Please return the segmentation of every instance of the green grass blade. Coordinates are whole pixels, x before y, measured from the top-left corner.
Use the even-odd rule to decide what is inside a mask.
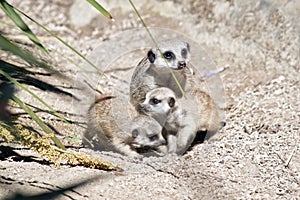
[[[163,58],[165,62],[168,67],[167,67],[172,76],[180,90],[183,96],[185,96],[185,93],[183,89],[178,80],[173,72],[170,68],[167,61],[165,59],[162,52],[159,47],[158,44],[152,34],[148,28],[148,27],[144,21],[142,17],[136,8],[132,1],[133,0],[129,0],[129,1],[135,12],[139,18],[147,32],[153,42],[160,53],[161,57]]]
[[[10,81],[28,93],[36,99],[41,103],[47,107],[54,115],[58,117],[66,123],[68,123],[68,121],[62,116],[58,113],[49,105],[35,94],[32,92],[26,87],[10,76],[2,70],[0,68],[0,74],[1,74],[5,77]]]
[[[60,54],[58,55],[74,65],[80,69],[84,71],[84,67],[83,69],[80,65],[70,58],[69,58],[59,51],[54,48],[47,48],[47,51],[51,53],[53,51],[58,54]],[[6,22],[2,20],[0,20],[0,24],[1,23],[12,29],[16,29],[17,28],[13,25]],[[14,66],[10,66],[8,67],[12,67]],[[19,68],[18,70],[20,70]]]
[[[112,15],[97,2],[98,1],[92,0],[87,0],[88,4],[89,3],[100,12],[106,17],[112,20],[113,20],[113,19]]]
[[[14,7],[6,2],[6,0],[0,0],[0,6],[1,8],[11,20],[15,23],[34,44],[44,53],[48,53],[47,51],[41,43],[40,41],[31,30],[18,14],[15,12]]]
[[[38,66],[46,69],[49,71],[53,71],[53,69],[45,63],[40,61],[36,58],[19,47],[11,42],[0,34],[0,49],[11,52],[12,53],[18,56],[24,60],[29,64],[34,66]]]
[[[23,74],[21,75],[26,75],[28,74],[33,75],[34,73],[25,69],[26,68],[19,67],[15,65],[9,64],[9,63],[4,61],[0,59],[0,70],[1,68],[4,69],[5,67],[5,72],[9,74],[16,73]]]
[[[9,125],[5,122],[0,120],[0,128],[1,126],[4,127],[6,129],[10,129],[10,125]]]
[[[76,54],[90,65],[100,73],[103,74],[103,72],[99,69],[95,65],[79,52],[74,48],[58,36],[47,28],[40,23],[29,16],[27,14],[16,8],[15,9],[27,18],[36,24],[49,34],[54,37],[67,47],[71,50]]]
[[[48,134],[54,133],[53,132],[38,116],[22,101],[17,97],[14,94],[12,97],[12,100],[16,102],[33,120]],[[56,145],[62,149],[66,150],[66,148],[64,146],[56,136],[54,135],[51,139]]]

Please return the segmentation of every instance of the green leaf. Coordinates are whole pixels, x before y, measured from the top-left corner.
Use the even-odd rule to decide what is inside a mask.
[[[0,0],[0,6],[1,8],[7,15],[27,36],[31,41],[37,45],[40,50],[44,53],[48,53],[47,51],[41,43],[40,41],[31,30],[18,14],[15,12],[14,7],[6,2],[6,0]]]
[[[104,73],[99,69],[89,60],[74,48],[58,36],[47,28],[40,23],[29,16],[27,14],[16,8],[15,9],[27,18],[36,24],[52,36],[54,37],[67,47],[71,50],[76,54],[90,65],[95,69],[102,74]]]
[[[45,63],[40,61],[36,58],[19,47],[11,42],[0,34],[0,49],[2,49],[6,51],[8,51],[18,56],[27,62],[28,64],[41,67],[51,71],[53,71],[50,66],[49,66]]]
[[[14,94],[12,97],[12,100],[16,102],[32,119],[48,134],[54,133],[53,132],[38,116],[22,101],[17,97]],[[64,150],[66,150],[66,148],[64,146],[56,136],[54,135],[51,139],[57,146]]]
[[[56,116],[58,117],[66,123],[68,123],[68,121],[62,116],[58,113],[49,105],[35,94],[32,92],[26,87],[22,84],[20,83],[9,75],[2,70],[0,68],[0,74],[1,74],[5,77],[10,81],[28,93],[44,105]]]
[[[113,19],[112,15],[97,2],[98,1],[92,0],[87,0],[88,4],[89,3],[100,12],[106,17],[112,20],[113,20]]]

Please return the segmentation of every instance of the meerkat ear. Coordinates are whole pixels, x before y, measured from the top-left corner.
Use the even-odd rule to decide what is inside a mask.
[[[221,129],[226,126],[226,122],[225,121],[221,121],[220,124],[220,129]]]
[[[189,43],[186,43],[187,47],[187,49],[190,53],[190,47]]]
[[[175,100],[172,96],[168,101],[168,103],[171,108],[174,107],[175,103]]]
[[[154,63],[156,57],[155,56],[155,55],[152,50],[149,50],[147,55],[148,59],[151,63]]]
[[[135,130],[132,130],[132,137],[135,138],[139,135],[139,131],[137,129],[133,129]]]

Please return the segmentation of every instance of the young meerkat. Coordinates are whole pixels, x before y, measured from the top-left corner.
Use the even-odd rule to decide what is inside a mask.
[[[109,150],[116,150],[131,157],[142,157],[137,151],[140,149],[153,149],[161,145],[165,144],[165,140],[162,135],[162,127],[156,120],[149,116],[141,115],[137,114],[135,110],[129,102],[122,98],[106,95],[102,95],[90,108],[88,114],[89,123],[91,127],[87,129],[96,129],[99,142],[104,146],[106,141],[112,144],[107,144]],[[86,136],[90,137],[89,133],[87,131]]]
[[[165,87],[157,88],[150,91],[146,94],[146,98],[143,103],[140,104],[142,112],[156,119],[164,128],[165,137],[167,140],[167,150],[160,148],[161,151],[167,151],[167,153],[176,153],[180,155],[184,153],[191,145],[199,131],[207,131],[206,139],[211,137],[220,129],[220,122],[218,108],[208,94],[199,90],[195,90],[186,97],[178,99],[173,91]]]
[[[186,80],[187,79],[186,74],[193,74],[193,72],[189,65],[188,65],[191,58],[190,53],[190,48],[189,43],[175,39],[173,40],[169,40],[158,43],[159,51],[156,47],[149,50],[146,57],[142,59],[138,65],[133,73],[130,84],[130,101],[139,112],[140,109],[139,104],[144,101],[146,93],[155,88],[160,87],[167,87],[173,90],[178,97],[182,97],[182,93],[178,85],[178,82],[184,91],[185,90]],[[171,73],[170,70],[171,70],[178,81],[177,83]]]

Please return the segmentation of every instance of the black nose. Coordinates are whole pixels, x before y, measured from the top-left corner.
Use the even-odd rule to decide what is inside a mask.
[[[186,62],[184,61],[179,61],[178,64],[178,68],[181,69],[186,67]]]

